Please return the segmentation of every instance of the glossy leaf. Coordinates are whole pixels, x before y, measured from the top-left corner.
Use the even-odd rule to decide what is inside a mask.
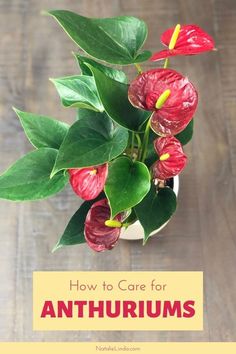
[[[65,229],[63,234],[60,238],[57,243],[54,247],[52,251],[53,252],[65,246],[67,246],[85,243],[86,242],[84,234],[84,229],[85,225],[84,225],[87,214],[92,205],[97,201],[102,199],[106,196],[102,192],[95,200],[87,201],[83,202],[83,203],[75,213],[70,220]]]
[[[176,135],[175,136],[180,142],[182,145],[186,145],[189,141],[191,141],[193,134],[194,120],[192,119],[185,129],[183,131]]]
[[[103,106],[98,96],[94,78],[90,76],[86,76],[80,75],[82,76],[72,76],[54,79],[51,79],[55,86],[57,90],[61,100],[63,106],[68,107],[76,107],[85,108],[100,112],[104,110]]]
[[[75,120],[79,120],[81,117],[81,112],[83,116],[83,111],[85,111],[85,115],[88,115],[86,114],[91,112],[89,111],[91,110],[85,109],[78,108],[76,111],[76,115]]]
[[[139,18],[125,16],[110,18],[96,19],[98,18],[88,18],[66,10],[53,10],[48,12],[48,14],[54,17],[73,41],[88,54],[95,58],[114,64],[130,64],[147,60],[151,56],[151,52],[145,51],[139,54],[139,51],[146,39],[147,35],[147,27],[144,21],[137,19]]]
[[[84,119],[93,117],[93,119],[105,117],[105,119],[110,119],[110,118],[105,111],[103,112],[95,112],[94,110],[92,113],[90,109],[78,108],[77,111],[76,120]]]
[[[157,194],[156,187],[152,184],[150,191],[142,201],[142,202],[135,206],[135,211],[138,218],[141,224],[144,229],[144,244],[146,243],[151,233],[161,227],[164,223],[168,221],[175,211],[176,209],[176,196],[172,189],[167,187],[159,190]]]
[[[157,161],[158,157],[157,153],[154,148],[154,143],[153,145],[154,140],[159,136],[151,130],[150,130],[149,134],[149,138],[147,150],[147,155],[145,161],[145,163],[148,167],[149,169],[153,164],[153,163]]]
[[[26,135],[33,146],[37,148],[48,147],[59,149],[60,146],[69,128],[69,125],[52,118],[45,116],[35,114],[21,111],[15,108],[14,110],[19,118]]]
[[[127,218],[122,221],[127,224],[133,224],[136,220],[137,222],[137,217],[135,212],[134,209],[131,209],[129,214],[128,214]]]
[[[17,161],[4,173],[0,177],[0,198],[16,201],[36,200],[46,198],[60,191],[68,183],[68,174],[61,173],[50,180],[50,174],[54,164],[57,154],[57,150],[49,148],[41,148],[29,153]]]
[[[118,82],[114,80],[107,76],[99,70],[89,64],[89,68],[90,68],[94,76],[99,96],[103,104],[104,108],[107,113],[114,121],[130,130],[138,131],[141,125],[147,120],[151,113],[143,110],[138,109],[132,106],[128,99],[128,85]]]
[[[78,244],[85,243],[84,230],[84,224],[86,216],[90,208],[94,201],[85,201],[80,207],[72,217],[69,222],[63,234],[53,249],[52,252],[54,252],[60,248],[64,246],[74,245]]]
[[[128,82],[128,80],[125,73],[121,70],[116,69],[111,67],[108,67],[100,63],[99,63],[92,59],[78,54],[74,54],[80,67],[81,71],[83,75],[91,76],[92,74],[91,70],[89,68],[86,64],[89,64],[98,69],[102,72],[107,76],[119,82],[126,83]]]
[[[140,202],[148,192],[150,188],[150,176],[149,172],[147,168],[144,163],[138,162],[132,162],[132,160],[126,157],[120,157],[115,160],[110,164],[108,174],[107,180],[105,186],[105,193],[109,201],[111,209],[111,216],[113,217],[119,213],[127,210],[131,208]]]
[[[111,160],[122,153],[126,148],[128,141],[128,131],[121,127],[115,127],[111,119],[103,114],[97,115],[93,118],[93,111],[91,115],[76,121],[70,128],[59,150],[58,156],[53,170],[52,175],[63,169],[84,167],[100,165]]]

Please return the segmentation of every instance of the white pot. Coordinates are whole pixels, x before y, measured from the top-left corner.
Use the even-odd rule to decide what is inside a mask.
[[[138,240],[143,239],[143,229],[139,221],[136,221],[135,223],[130,226],[126,229],[122,229],[120,237],[120,239],[129,240]],[[178,196],[179,188],[179,176],[175,176],[173,179],[173,191],[175,192],[176,196]],[[151,236],[155,234],[155,235],[160,231],[168,224],[169,220],[167,222],[163,224],[160,228],[156,230],[151,233]]]

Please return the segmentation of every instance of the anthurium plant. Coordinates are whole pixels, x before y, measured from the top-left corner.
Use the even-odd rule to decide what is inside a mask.
[[[178,25],[165,31],[160,38],[166,49],[153,53],[142,49],[147,37],[147,27],[144,21],[134,17],[125,16],[112,18],[88,18],[69,11],[55,10],[46,13],[54,18],[81,50],[74,56],[80,68],[80,74],[51,79],[59,95],[63,106],[75,109],[76,120],[71,126],[50,117],[22,111],[14,108],[27,137],[35,149],[18,160],[4,173],[0,176],[0,198],[16,201],[28,201],[46,198],[59,192],[69,183],[76,196],[84,201],[69,222],[54,249],[86,242],[95,251],[110,250],[117,244],[122,228],[127,228],[138,220],[143,228],[143,243],[146,243],[151,233],[167,222],[176,210],[176,196],[171,187],[171,180],[183,170],[188,161],[182,147],[191,140],[193,132],[193,119],[199,98],[196,89],[186,76],[170,68],[169,58],[179,55],[193,55],[214,49],[213,39],[197,25]],[[141,63],[148,61],[161,61],[159,67],[143,72]],[[134,79],[129,83],[125,73],[120,69],[127,65],[134,65]]]

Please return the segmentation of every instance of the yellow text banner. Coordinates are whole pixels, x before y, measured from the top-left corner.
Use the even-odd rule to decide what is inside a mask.
[[[33,330],[149,330],[203,330],[203,277],[202,272],[179,272],[174,272],[34,272],[33,283]]]

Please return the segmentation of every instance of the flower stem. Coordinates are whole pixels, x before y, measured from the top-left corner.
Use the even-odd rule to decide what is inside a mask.
[[[135,133],[132,131],[131,146],[131,158],[133,158],[134,148]]]
[[[143,152],[141,161],[144,162],[146,158],[148,146],[149,136],[151,120],[151,118],[149,118],[149,119],[146,126],[144,135],[143,144]]]
[[[134,223],[134,221],[131,222],[123,223],[122,222],[122,227],[128,228],[128,227]]]
[[[142,143],[140,137],[138,133],[136,133],[135,136],[137,141],[138,147],[138,154],[137,159],[139,160],[141,156],[142,150]]]
[[[138,63],[134,63],[135,66],[137,70],[138,74],[142,74],[142,72],[143,72],[141,67]]]
[[[168,68],[169,62],[169,58],[166,58],[164,64],[164,68]]]

